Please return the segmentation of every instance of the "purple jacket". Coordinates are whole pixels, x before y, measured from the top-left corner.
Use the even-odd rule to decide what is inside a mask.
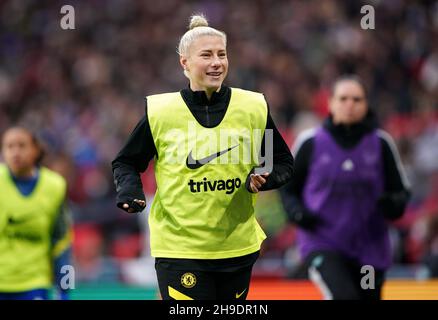
[[[298,230],[298,246],[303,257],[316,250],[334,250],[353,258],[363,265],[367,264],[372,265],[377,269],[387,269],[391,262],[391,255],[388,231],[384,216],[377,208],[377,199],[382,194],[384,186],[381,153],[381,145],[376,131],[366,134],[358,144],[351,149],[344,149],[337,145],[330,133],[325,128],[321,128],[315,133],[314,148],[307,178],[303,193],[303,201],[305,206],[320,217],[321,222],[312,233],[304,230]]]

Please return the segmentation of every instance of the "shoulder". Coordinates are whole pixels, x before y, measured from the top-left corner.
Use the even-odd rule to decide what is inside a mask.
[[[4,163],[0,163],[0,173],[1,175],[5,173],[4,172],[8,171],[7,170],[6,165]]]
[[[397,149],[396,144],[394,140],[391,135],[387,132],[381,129],[376,129],[376,131],[375,132],[381,143],[383,148],[388,149],[393,152],[396,152]]]
[[[268,114],[268,105],[263,94],[258,92],[251,91],[238,88],[231,88],[231,101],[236,104],[245,106],[246,111],[252,114],[257,114],[262,115],[263,118],[266,118]]]
[[[319,129],[319,127],[315,127],[317,128],[313,128],[307,129],[301,132],[297,137],[292,148],[292,153],[295,155],[301,150],[305,148],[312,148],[314,139]]]
[[[180,92],[168,92],[170,93],[165,93],[150,95],[145,97],[145,110],[148,117],[166,114],[168,112],[170,112],[171,108],[178,104],[184,103],[183,99]]]
[[[264,96],[262,93],[248,90],[237,88],[232,87],[231,90],[232,94],[235,95],[240,95],[250,97],[252,97],[256,99],[260,99],[265,100]]]
[[[181,95],[180,92],[176,91],[174,92],[165,92],[161,93],[153,94],[150,95],[145,97],[146,100],[163,99],[168,99],[176,97],[174,96],[179,96]]]
[[[8,171],[7,167],[4,163],[0,163],[0,181],[5,181],[7,178]]]
[[[403,184],[406,189],[409,189],[411,185],[404,169],[402,161],[395,142],[391,135],[385,131],[377,128],[376,133],[380,140],[382,147],[382,152],[383,160],[386,165],[390,167],[395,167],[399,173]]]
[[[59,190],[63,192],[64,192],[67,186],[67,182],[66,182],[65,178],[58,173],[46,167],[42,167],[41,166],[40,171],[41,178],[45,179],[51,186],[54,190]]]
[[[169,92],[167,93],[163,93],[146,96],[145,99],[148,103],[156,101],[166,102],[167,101],[171,101],[176,98],[181,96],[180,93],[181,92]]]

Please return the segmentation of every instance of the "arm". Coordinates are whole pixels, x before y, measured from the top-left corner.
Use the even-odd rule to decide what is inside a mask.
[[[294,169],[294,159],[287,145],[275,125],[268,111],[266,130],[272,130],[273,144],[273,167],[272,172],[268,175],[254,175],[254,168],[247,177],[246,184],[247,190],[251,192],[265,191],[275,189],[280,187],[289,181],[292,177]],[[265,148],[265,135],[262,140],[261,150],[262,156],[264,156]],[[252,181],[253,186],[250,185]]]
[[[52,237],[52,253],[53,277],[57,291],[61,300],[69,300],[69,289],[75,286],[69,281],[67,281],[62,278],[67,276],[64,268],[62,267],[71,265],[71,252],[72,254],[71,246],[72,238],[71,221],[69,213],[64,204],[60,208],[53,228]]]
[[[280,189],[280,194],[289,222],[296,224],[302,228],[310,230],[314,228],[319,221],[317,217],[304,206],[302,199],[302,194],[306,181],[313,150],[313,131],[309,131],[299,136],[295,145],[295,168],[292,181],[290,182]]]
[[[387,219],[394,220],[400,218],[403,214],[410,197],[409,184],[402,165],[398,151],[394,142],[390,135],[384,131],[380,130],[378,132],[381,141],[384,176],[384,194],[379,198],[378,205]]]
[[[150,161],[156,154],[156,150],[152,135],[146,114],[137,125],[131,134],[126,143],[112,163],[112,168],[117,194],[116,202],[118,207],[130,212],[142,211],[145,205],[145,198],[141,181],[140,172],[144,172],[147,168]]]

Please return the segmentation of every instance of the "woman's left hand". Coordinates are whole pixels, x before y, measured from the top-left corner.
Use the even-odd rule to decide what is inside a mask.
[[[266,182],[266,179],[269,175],[269,173],[266,173],[262,174],[251,174],[250,177],[250,188],[253,193],[258,193],[263,184],[267,183]]]

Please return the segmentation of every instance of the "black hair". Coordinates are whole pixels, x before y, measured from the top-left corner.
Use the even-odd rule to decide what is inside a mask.
[[[365,98],[366,99],[367,99],[368,93],[367,87],[365,83],[361,77],[355,74],[345,74],[336,78],[332,85],[330,89],[330,96],[332,97],[334,94],[336,87],[340,82],[349,81],[353,81],[360,85],[364,92]]]
[[[39,138],[37,133],[36,132],[21,125],[15,125],[8,128],[3,132],[1,136],[3,137],[5,133],[11,130],[15,129],[22,130],[28,133],[31,138],[32,143],[35,145],[38,150],[38,155],[35,160],[35,161],[34,165],[39,166],[41,165],[43,160],[46,153],[45,147],[43,145],[40,138]]]

